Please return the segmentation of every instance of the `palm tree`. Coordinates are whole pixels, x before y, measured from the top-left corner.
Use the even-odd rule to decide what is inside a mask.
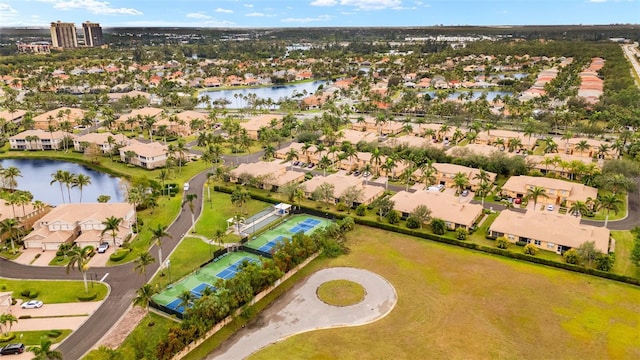
[[[192,303],[194,299],[193,295],[190,290],[186,289],[184,289],[177,298],[180,300],[178,307],[182,307],[184,308],[183,315],[186,315],[186,310]]]
[[[40,340],[40,346],[32,346],[27,348],[27,351],[34,353],[35,357],[31,360],[62,360],[63,358],[62,353],[59,351],[51,349],[52,343],[46,336],[42,336]]]
[[[10,241],[11,245],[12,253],[16,254],[15,245],[15,237],[21,227],[20,223],[14,218],[6,218],[0,222],[0,234],[8,234]]]
[[[323,176],[326,176],[326,170],[331,164],[332,163],[330,159],[327,155],[323,155],[321,159],[319,160],[318,165],[319,168],[323,169]]]
[[[293,168],[293,161],[294,159],[297,160],[299,159],[297,151],[293,148],[292,148],[287,152],[286,157],[286,161],[290,162],[290,170],[294,169]]]
[[[147,312],[149,311],[149,305],[152,301],[152,296],[157,293],[157,288],[150,284],[145,284],[136,291],[136,295],[133,300],[134,306],[144,307]]]
[[[114,248],[116,245],[115,241],[120,226],[124,220],[123,218],[117,218],[113,216],[111,216],[107,218],[101,224],[105,226],[101,233],[101,237],[102,235],[103,237],[106,232],[110,232],[111,237],[112,235],[113,244]]]
[[[56,181],[60,183],[61,187],[63,183],[66,187],[68,191],[68,200],[70,204],[71,202],[70,192],[70,188],[74,181],[75,177],[76,176],[68,171],[62,170],[63,171],[59,170],[55,173],[56,174],[51,176],[55,179],[53,180],[52,180],[50,184],[51,184]],[[64,203],[64,198],[63,201]]]
[[[231,194],[231,202],[238,207],[239,211],[239,214],[243,213],[243,205],[251,199],[251,195],[250,194],[245,188],[238,186],[235,191]]]
[[[86,275],[89,269],[89,262],[91,255],[94,250],[92,246],[86,246],[82,248],[76,246],[70,250],[68,254],[69,258],[69,262],[66,267],[67,274],[72,268],[76,268],[82,273],[83,277],[84,285],[85,289],[85,293],[88,293],[87,279]]]
[[[193,199],[194,201],[197,197],[197,195],[192,193],[190,193],[186,195],[185,202],[187,202],[191,213],[191,226],[193,226],[195,222],[194,213],[194,208]]]
[[[382,162],[383,157],[384,157],[379,148],[377,146],[371,153],[370,164],[371,162],[374,166],[376,177],[380,176],[379,175],[379,168]]]
[[[156,259],[148,252],[144,252],[139,255],[139,257],[134,262],[135,266],[133,270],[144,276],[145,283],[147,282],[146,271],[147,266],[155,262]]]
[[[80,191],[80,197],[79,202],[81,203],[82,202],[82,198],[83,188],[91,184],[91,177],[87,175],[83,174],[79,174],[73,178],[72,188],[73,187],[77,187]]]
[[[536,207],[538,199],[540,197],[548,198],[548,196],[546,193],[546,189],[542,187],[538,186],[535,186],[532,188],[527,189],[527,193],[526,198],[528,199],[532,199],[534,203],[534,211]]]
[[[173,238],[170,234],[166,232],[166,226],[164,226],[160,224],[158,224],[156,228],[151,228],[150,230],[152,233],[152,237],[151,239],[152,243],[155,239],[157,246],[158,244],[158,257],[161,268],[163,268],[162,247],[162,238],[166,237]]]
[[[454,175],[453,181],[453,185],[456,189],[457,195],[461,196],[462,192],[469,186],[469,180],[467,174],[466,174],[462,172],[459,172]]]
[[[17,167],[11,166],[3,171],[3,175],[6,181],[6,184],[12,192],[16,187],[17,185],[16,177],[22,177],[21,172]]]
[[[484,206],[484,201],[488,191],[491,187],[489,183],[490,178],[489,173],[484,170],[480,168],[478,173],[474,175],[473,179],[475,180],[479,180],[479,190],[481,191],[482,199],[482,206]]]
[[[570,214],[572,214],[576,216],[579,216],[587,212],[588,212],[588,208],[585,202],[581,201],[576,201],[571,204],[571,205],[568,210]]]
[[[581,153],[589,149],[590,147],[590,146],[586,140],[580,140],[573,148]]]
[[[598,208],[606,210],[606,216],[605,220],[604,227],[608,226],[609,213],[612,209],[616,214],[619,210],[619,206],[622,202],[622,200],[616,196],[617,195],[612,193],[610,194],[602,195],[598,200]]]

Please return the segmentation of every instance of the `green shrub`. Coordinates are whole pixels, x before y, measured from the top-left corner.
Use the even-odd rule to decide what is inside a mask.
[[[39,294],[39,293],[37,290],[33,289],[25,289],[20,292],[20,296],[24,298],[32,299],[36,298]]]
[[[607,255],[603,254],[599,254],[597,258],[596,259],[596,267],[598,270],[605,271],[609,271],[613,268],[614,262],[614,256]]]
[[[62,333],[62,331],[60,330],[50,330],[46,335],[51,338],[55,338],[59,337]]]
[[[486,236],[485,234],[485,239],[492,240],[494,240],[494,242],[497,238],[498,237],[488,234]]]
[[[366,211],[367,207],[366,206],[361,204],[361,205],[358,206],[355,211],[356,215],[360,216],[364,216],[366,215]]]
[[[507,249],[509,245],[509,243],[506,238],[502,237],[500,237],[496,239],[496,247],[500,249]]]
[[[64,251],[62,250],[57,250],[56,252],[56,256],[58,256],[59,257],[64,256]]]
[[[41,255],[41,253],[37,253],[34,257],[36,259],[38,259]]]
[[[78,301],[85,302],[94,300],[97,296],[97,292],[92,292],[86,293],[83,291],[81,291],[77,296]]]
[[[406,224],[407,228],[412,229],[416,229],[420,227],[420,221],[414,217],[412,216],[411,216],[407,218]]]
[[[6,290],[6,284],[0,284],[0,290],[4,290],[2,291]]]
[[[538,249],[534,244],[530,243],[524,246],[524,252],[525,254],[534,256],[537,254],[538,250]]]
[[[0,334],[0,343],[7,342],[8,342],[16,338],[16,336],[14,332],[11,332],[7,334]]]
[[[398,224],[400,221],[401,217],[398,211],[394,210],[391,210],[387,215],[387,219],[390,224]]]
[[[31,317],[31,315],[21,315],[17,318],[20,319],[30,319]]]
[[[39,291],[35,290],[31,290],[31,291],[28,297],[30,299],[34,299],[38,297],[39,293]]]
[[[110,256],[110,260],[116,262],[121,260],[124,259],[131,250],[132,249],[126,249],[122,248],[117,250],[112,254]]]
[[[461,227],[457,228],[455,232],[456,234],[456,239],[461,240],[466,240],[468,235],[468,231],[464,228]]]
[[[338,202],[336,205],[336,210],[342,212],[347,210],[348,208],[348,206],[343,202]]]
[[[567,251],[563,254],[565,261],[565,262],[569,264],[576,265],[580,264],[581,258],[580,260],[580,256],[578,253],[575,249],[571,249]]]

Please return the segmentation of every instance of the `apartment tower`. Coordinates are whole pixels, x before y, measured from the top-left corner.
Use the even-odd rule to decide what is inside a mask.
[[[85,41],[85,45],[88,47],[99,47],[104,44],[103,37],[102,29],[98,23],[94,23],[87,21],[82,24],[83,28],[84,35]]]
[[[57,48],[74,48],[78,47],[78,43],[76,29],[74,23],[64,23],[60,21],[51,23],[51,29],[52,47]]]

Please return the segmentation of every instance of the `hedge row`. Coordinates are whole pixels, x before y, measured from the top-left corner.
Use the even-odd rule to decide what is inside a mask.
[[[541,258],[525,254],[469,242],[450,238],[390,224],[357,217],[354,217],[354,223],[385,230],[435,241],[487,253],[530,262],[567,270],[591,275],[634,285],[640,285],[640,280],[635,278],[616,274],[599,270],[551,260]],[[270,203],[277,203],[281,201],[264,195],[250,191],[250,195],[254,199]],[[233,193],[234,189],[216,185],[215,190],[220,192],[229,193]],[[300,207],[303,211],[311,213],[318,213],[317,209],[301,205]],[[339,219],[347,215],[331,212],[329,213]]]

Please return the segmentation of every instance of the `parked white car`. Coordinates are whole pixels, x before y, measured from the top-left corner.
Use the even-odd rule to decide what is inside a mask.
[[[26,309],[30,309],[39,308],[43,306],[43,302],[38,300],[31,300],[21,304],[21,308]]]

